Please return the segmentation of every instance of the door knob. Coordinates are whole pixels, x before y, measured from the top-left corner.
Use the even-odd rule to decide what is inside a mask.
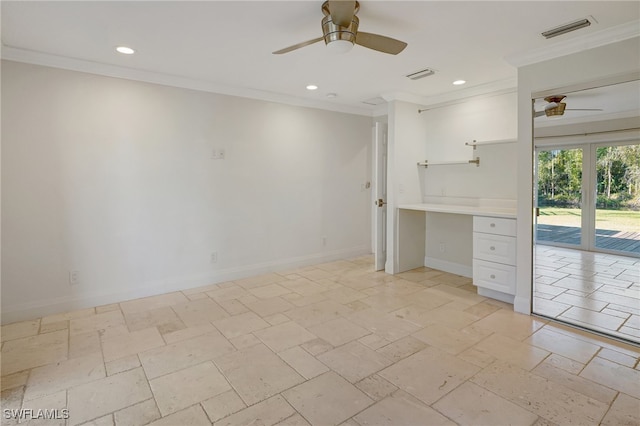
[[[386,204],[387,204],[383,199],[379,199],[374,202],[374,203],[376,206],[381,207]]]

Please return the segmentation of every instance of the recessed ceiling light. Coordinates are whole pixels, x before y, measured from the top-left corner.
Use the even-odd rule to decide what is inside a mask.
[[[456,85],[462,85],[466,83],[466,81],[464,80],[456,80],[451,84]]]
[[[338,95],[335,93],[327,93],[326,96],[328,98],[336,98]]]
[[[125,46],[118,46],[117,48],[116,46],[116,51],[123,54],[130,55],[134,54],[135,52],[135,50],[129,47]]]
[[[311,91],[319,89],[318,88],[318,86],[316,85],[311,84],[306,86],[306,89]]]

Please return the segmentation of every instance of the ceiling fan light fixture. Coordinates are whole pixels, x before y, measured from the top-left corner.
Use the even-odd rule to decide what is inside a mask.
[[[337,54],[343,54],[348,52],[353,49],[354,43],[350,41],[338,39],[338,40],[331,41],[327,43],[327,49],[331,52]]]
[[[333,22],[331,15],[326,15],[322,21],[322,25],[324,40],[327,47],[331,52],[338,54],[342,54],[350,51],[353,47],[355,43],[359,24],[359,20],[357,16],[353,15],[349,26],[347,27],[341,26]]]
[[[330,49],[339,52],[345,52],[351,49],[354,44],[386,54],[397,55],[407,47],[407,43],[382,35],[358,31],[359,19],[356,15],[360,7],[358,1],[352,0],[327,0],[322,5],[321,9],[324,16],[321,22],[322,36],[309,40],[272,52],[277,55],[283,54],[323,41]]]

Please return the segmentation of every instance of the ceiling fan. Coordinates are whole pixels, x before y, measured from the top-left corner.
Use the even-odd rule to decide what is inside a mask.
[[[395,55],[403,51],[407,43],[381,35],[358,31],[359,19],[356,15],[359,11],[360,5],[358,1],[336,0],[328,0],[322,4],[321,9],[323,14],[322,25],[323,36],[287,47],[272,53],[275,54],[283,54],[315,43],[323,40],[328,47],[341,52],[345,52],[351,49],[354,43],[377,51]]]
[[[566,103],[561,101],[567,97],[564,95],[554,95],[543,98],[548,103],[542,111],[538,111],[534,112],[534,117],[547,116],[545,117],[563,116],[565,111],[602,111],[602,109],[576,109],[566,108]]]

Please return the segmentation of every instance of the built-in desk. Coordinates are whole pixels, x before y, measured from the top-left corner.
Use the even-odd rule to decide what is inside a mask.
[[[472,206],[460,205],[438,204],[404,204],[397,207],[401,210],[407,210],[427,212],[434,212],[456,214],[463,214],[475,216],[483,216],[516,219],[516,208],[510,208],[486,206]]]
[[[473,216],[474,220],[473,240],[474,244],[473,266],[474,284],[478,286],[478,292],[489,297],[512,302],[512,296],[515,292],[515,260],[509,264],[511,256],[515,259],[515,229],[516,209],[504,207],[437,204],[403,204],[398,207],[398,220],[396,254],[396,272],[402,272],[424,266],[427,234],[426,229],[426,216],[429,212],[468,215]],[[494,253],[501,253],[502,257],[490,256]],[[485,255],[486,250],[489,254]]]

